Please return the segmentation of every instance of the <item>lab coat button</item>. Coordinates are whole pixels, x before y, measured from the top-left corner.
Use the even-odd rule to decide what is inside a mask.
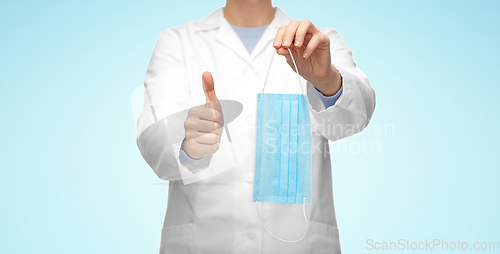
[[[253,183],[254,178],[253,175],[252,176],[248,176],[246,179],[246,182],[250,184]]]
[[[256,238],[256,234],[255,230],[249,230],[247,233],[248,238],[250,239],[254,239]]]

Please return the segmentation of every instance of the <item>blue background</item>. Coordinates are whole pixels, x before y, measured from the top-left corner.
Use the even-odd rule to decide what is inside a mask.
[[[203,18],[225,2],[213,1],[91,0],[87,1],[3,1],[0,5],[0,114],[1,118],[0,169],[0,253],[157,253],[167,197],[167,184],[158,179],[141,157],[136,146],[130,99],[132,91],[141,84],[154,45],[162,30]],[[499,157],[499,92],[498,69],[500,29],[500,1],[318,1],[279,0],[273,2],[296,20],[309,19],[318,26],[336,28],[353,52],[357,64],[368,76],[377,94],[377,107],[370,127],[390,127],[381,134],[371,129],[341,141],[332,147],[335,198],[342,246],[345,253],[368,253],[366,239],[382,242],[403,239],[418,242],[437,238],[450,242],[500,242]],[[378,152],[355,150],[364,143],[373,147]]]

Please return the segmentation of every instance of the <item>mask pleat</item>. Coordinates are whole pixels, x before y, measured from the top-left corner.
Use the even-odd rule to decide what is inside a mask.
[[[283,94],[282,103],[282,115],[279,133],[281,137],[280,175],[280,192],[279,194],[281,203],[288,203],[287,193],[288,195],[288,188],[289,166],[289,143],[290,119],[290,94]]]
[[[298,109],[299,111],[298,104],[297,95],[291,95],[290,108],[291,106],[290,115],[290,140],[289,151],[290,149],[289,158],[289,176],[288,203],[296,203],[297,183],[297,155],[298,149],[297,151],[298,137]]]
[[[256,169],[260,171],[260,176],[267,176],[260,179],[261,187],[272,186],[272,188],[264,188],[260,189],[258,194],[263,202],[279,202],[280,156],[279,158],[280,153],[279,130],[279,122],[281,122],[281,103],[277,100],[273,94],[264,94],[263,98],[259,98],[262,109],[269,108],[277,109],[275,111],[261,110],[259,117],[262,119],[262,125],[257,127],[262,129],[262,131],[257,130],[262,136],[260,140],[264,149],[257,154],[260,158],[259,168]]]
[[[311,188],[310,184],[311,178],[311,157],[311,140],[310,121],[308,111],[308,107],[307,102],[304,95],[298,95],[304,98],[299,99],[299,112],[302,112],[298,117],[300,122],[305,123],[309,123],[300,126],[298,133],[299,155],[297,164],[298,168],[297,173],[301,178],[301,181],[298,181],[297,186],[297,200],[301,200],[306,197],[306,203],[309,204],[310,202],[310,194]]]
[[[254,196],[254,202],[260,197],[260,202],[290,203],[303,204],[305,198],[306,204],[310,204],[311,188],[311,138],[309,110],[305,96],[301,94],[259,94],[257,105],[257,139],[255,169]]]
[[[276,94],[265,94],[263,98],[263,107],[276,109],[271,111],[265,110],[263,114],[262,113],[263,129],[262,142],[264,142],[265,151],[263,151],[262,158],[263,165],[266,165],[265,168],[261,168],[261,171],[267,171],[263,174],[267,177],[261,180],[263,186],[273,186],[270,188],[265,188],[260,192],[264,199],[271,199],[265,202],[279,202],[280,184],[280,165],[281,145],[279,131],[281,120],[282,105]]]
[[[264,135],[263,131],[263,125],[264,123],[263,118],[263,114],[265,114],[264,109],[263,111],[264,105],[263,95],[259,94],[257,96],[257,111],[256,134],[256,139],[258,143],[256,145],[255,175],[254,180],[253,201],[255,202],[261,195],[263,196],[261,192],[264,185],[262,181],[263,175],[261,165],[264,163],[262,154],[263,154],[262,148],[266,149],[266,147],[263,143],[262,135]]]

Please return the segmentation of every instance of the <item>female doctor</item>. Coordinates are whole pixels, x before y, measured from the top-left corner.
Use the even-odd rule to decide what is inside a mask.
[[[367,78],[355,64],[351,52],[335,29],[317,27],[308,20],[298,21],[291,18],[278,7],[273,7],[271,0],[227,0],[225,5],[199,21],[187,23],[177,28],[168,28],[162,32],[154,48],[145,77],[144,109],[137,122],[137,143],[141,154],[160,179],[169,181],[168,204],[161,236],[160,253],[341,253],[333,196],[331,165],[328,140],[335,141],[362,131],[370,121],[375,108],[375,93]],[[284,94],[307,94],[311,126],[311,203],[306,205],[281,203],[253,203],[256,140],[257,94],[263,91],[263,83],[267,83],[265,93]],[[298,81],[296,68],[300,75]]]

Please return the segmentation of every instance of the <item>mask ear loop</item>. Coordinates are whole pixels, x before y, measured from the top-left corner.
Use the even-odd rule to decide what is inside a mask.
[[[305,231],[303,235],[299,239],[295,240],[285,240],[278,237],[269,231],[265,225],[260,214],[258,204],[260,197],[258,197],[256,203],[256,207],[259,218],[262,225],[267,232],[276,239],[283,242],[291,243],[295,243],[300,241],[303,239],[304,239],[308,232],[308,221],[305,210],[306,198],[303,199],[303,213],[305,221]]]
[[[297,67],[296,62],[290,50],[290,48],[287,48],[291,57],[297,74],[298,82],[300,88],[302,92],[302,94],[306,95],[301,84],[300,79],[300,75]],[[275,53],[274,51],[268,68],[263,86],[261,94],[261,98],[263,96],[267,81],[272,64],[274,57]],[[307,100],[307,95],[306,98]]]
[[[260,198],[259,196],[256,201],[256,209],[261,223],[265,230],[272,236],[276,239],[283,242],[291,243],[295,243],[300,241],[305,238],[308,232],[308,221],[307,216],[305,210],[306,198],[303,199],[303,212],[305,223],[305,231],[303,235],[299,239],[295,240],[288,240],[282,239],[278,237],[272,233],[270,231],[265,225],[260,214],[258,205]],[[307,95],[305,94],[300,82],[300,77],[296,63],[294,58],[289,48],[288,49],[288,50],[292,59],[297,74],[298,82],[299,85],[303,94],[306,98],[307,100]],[[274,57],[275,54],[273,54],[266,76],[263,87],[261,95],[261,98],[263,95],[267,80],[270,70]]]

